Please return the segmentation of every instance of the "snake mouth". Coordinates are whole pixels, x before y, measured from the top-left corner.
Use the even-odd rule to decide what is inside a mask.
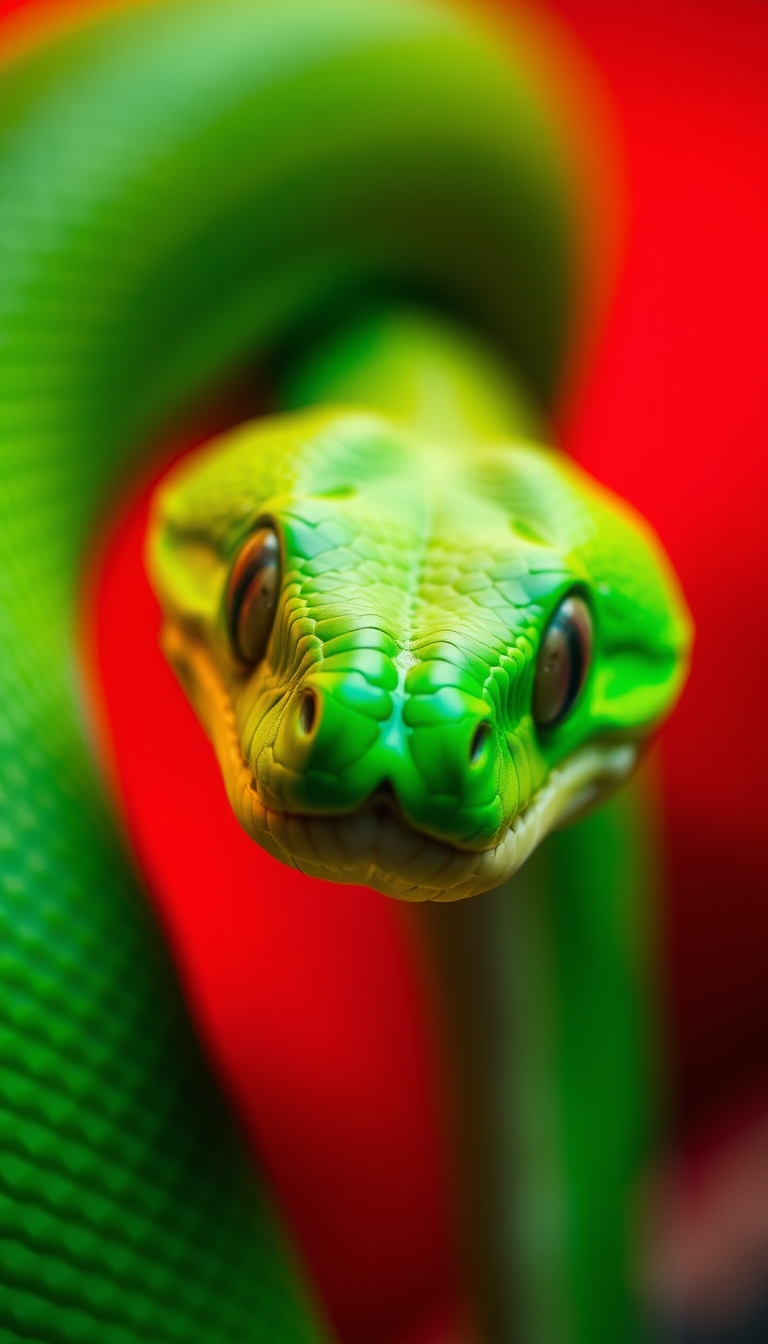
[[[494,844],[485,850],[471,851],[430,836],[410,826],[390,799],[375,796],[352,812],[334,817],[280,812],[261,805],[252,776],[240,798],[239,819],[250,835],[280,860],[310,876],[337,882],[366,885],[388,896],[411,901],[455,901],[498,887],[515,873],[548,832],[580,815],[629,776],[637,761],[640,749],[634,742],[592,743],[578,750],[556,767],[526,806],[504,828]]]
[[[454,901],[496,888],[513,875],[550,831],[579,816],[626,779],[637,763],[641,749],[637,740],[594,741],[576,750],[555,767],[526,805],[501,830],[489,848],[469,850],[416,829],[402,816],[394,798],[375,795],[353,811],[334,816],[284,812],[266,806],[259,800],[256,779],[242,751],[229,696],[209,651],[180,627],[170,622],[163,631],[164,652],[192,697],[216,751],[232,808],[245,831],[264,849],[285,864],[310,876],[339,883],[369,886],[383,894],[409,901]]]

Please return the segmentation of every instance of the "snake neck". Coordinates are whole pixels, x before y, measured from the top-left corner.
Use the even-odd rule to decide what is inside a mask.
[[[444,445],[460,446],[470,453],[475,442],[491,439],[532,439],[540,443],[549,441],[550,433],[543,410],[511,363],[482,338],[449,317],[407,306],[379,308],[350,322],[293,360],[278,379],[277,398],[281,410],[296,410],[322,403],[366,406],[402,422]]]

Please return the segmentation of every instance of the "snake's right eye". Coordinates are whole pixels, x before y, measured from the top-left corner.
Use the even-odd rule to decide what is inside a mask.
[[[281,576],[279,539],[273,528],[264,525],[247,539],[234,561],[227,590],[226,617],[229,638],[234,652],[241,661],[251,664],[258,662],[264,656],[274,621]]]
[[[534,721],[540,729],[554,728],[569,714],[577,699],[588,672],[592,645],[592,622],[589,609],[583,599],[576,594],[571,594],[560,604],[544,632],[538,655],[534,680],[532,710]]]

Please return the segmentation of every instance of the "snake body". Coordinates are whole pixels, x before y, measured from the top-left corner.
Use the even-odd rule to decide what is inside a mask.
[[[20,61],[5,73],[0,121],[2,545],[2,995],[0,999],[0,1341],[316,1340],[325,1336],[265,1195],[256,1187],[196,1050],[162,946],[117,835],[88,746],[73,667],[73,624],[83,552],[109,487],[181,411],[235,368],[270,359],[284,366],[293,348],[366,305],[429,304],[488,336],[540,403],[551,406],[573,319],[574,270],[567,179],[525,70],[459,15],[422,4],[191,3],[187,0],[117,12]],[[240,821],[288,862],[411,897],[464,895],[499,884],[552,822],[625,773],[679,690],[689,633],[683,606],[658,546],[638,522],[552,451],[521,443],[513,413],[457,415],[447,429],[376,388],[390,348],[383,336],[360,377],[368,408],[309,409],[245,430],[170,483],[158,506],[152,568],[169,610],[167,646],[215,740]],[[246,676],[225,643],[222,597],[236,550],[263,519],[281,528],[283,579],[270,655]],[[597,649],[579,709],[558,734],[536,734],[530,716],[532,667],[555,605],[573,591],[591,604]],[[353,382],[310,360],[299,399],[358,400]],[[457,386],[476,357],[442,338],[418,340]],[[502,380],[478,354],[481,372],[467,380],[490,403]],[[309,686],[321,710],[302,742],[297,715]],[[359,810],[383,790],[387,803],[374,835]]]

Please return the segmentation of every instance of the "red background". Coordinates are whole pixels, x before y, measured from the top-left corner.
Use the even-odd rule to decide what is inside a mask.
[[[567,22],[600,71],[618,121],[629,189],[629,223],[619,282],[592,376],[562,427],[566,445],[587,468],[638,507],[657,529],[678,570],[696,621],[697,639],[691,682],[663,738],[670,866],[665,939],[678,1132],[689,1144],[727,1112],[768,1092],[768,883],[765,871],[768,645],[765,616],[768,311],[766,276],[768,8],[758,0],[559,0],[549,7]],[[397,906],[366,891],[316,885],[272,863],[242,836],[229,813],[210,753],[156,648],[157,614],[140,566],[143,507],[140,500],[113,530],[95,593],[96,639],[129,829],[177,952],[199,1026],[269,1169],[345,1341],[403,1340],[406,1322],[441,1318],[454,1276],[439,1099],[428,1004]],[[426,1323],[412,1338],[426,1344],[432,1329]]]

